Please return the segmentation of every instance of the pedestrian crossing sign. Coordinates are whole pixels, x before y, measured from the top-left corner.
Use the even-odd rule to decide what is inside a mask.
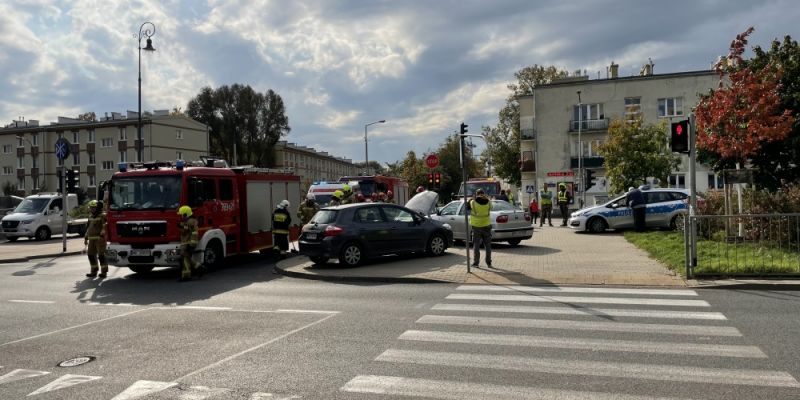
[[[526,185],[526,191],[529,195],[530,194],[535,192],[535,189],[533,185]]]

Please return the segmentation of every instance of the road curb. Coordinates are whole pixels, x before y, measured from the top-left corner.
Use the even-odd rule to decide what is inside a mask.
[[[63,252],[47,254],[35,255],[25,257],[21,257],[8,259],[0,259],[0,264],[9,263],[13,263],[24,262],[44,258],[56,258],[66,256],[78,255],[82,253],[81,251],[74,251],[70,252]]]

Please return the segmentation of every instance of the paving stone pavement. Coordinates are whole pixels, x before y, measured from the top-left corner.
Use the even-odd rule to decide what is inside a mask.
[[[356,268],[341,268],[334,261],[322,266],[313,265],[306,257],[300,256],[281,261],[277,265],[280,271],[290,275],[318,279],[327,278],[334,279],[361,278],[377,280],[382,277],[391,279],[404,278],[463,283],[630,285],[645,286],[687,286],[687,281],[625,240],[622,233],[609,232],[604,234],[577,233],[569,228],[557,226],[541,228],[537,226],[532,239],[524,241],[514,248],[506,243],[494,243],[492,247],[492,268],[487,268],[483,259],[479,268],[471,268],[471,274],[466,272],[466,251],[463,245],[451,247],[442,257],[385,257]]]

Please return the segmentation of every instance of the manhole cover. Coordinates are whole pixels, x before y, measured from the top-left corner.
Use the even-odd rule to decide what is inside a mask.
[[[65,360],[57,364],[58,367],[74,367],[82,365],[92,361],[97,358],[93,356],[80,356],[69,359]]]

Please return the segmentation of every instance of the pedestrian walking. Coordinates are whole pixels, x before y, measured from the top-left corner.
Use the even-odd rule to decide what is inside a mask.
[[[487,198],[483,189],[479,189],[475,192],[476,197],[469,202],[470,212],[469,221],[473,234],[473,259],[472,266],[478,267],[480,259],[480,248],[482,244],[485,248],[486,256],[486,266],[492,268],[491,241],[491,230],[490,213],[492,209],[492,202]]]
[[[90,273],[86,274],[87,277],[92,278],[98,276],[98,269],[100,278],[106,278],[108,271],[108,265],[105,256],[107,237],[107,227],[106,216],[103,212],[103,202],[92,199],[89,203],[89,208],[90,214],[84,238],[84,244],[86,248],[86,253],[90,263]]]
[[[284,258],[289,249],[289,243],[288,239],[289,233],[289,228],[291,224],[291,216],[288,210],[290,204],[288,200],[282,200],[276,207],[272,216],[272,231],[274,238],[274,245],[273,249],[278,252],[280,258]]]
[[[306,201],[301,204],[298,209],[297,215],[303,225],[309,223],[320,207],[316,204],[315,197],[314,193],[308,193],[306,197]]]
[[[554,226],[552,224],[552,203],[553,193],[549,191],[547,183],[543,184],[543,189],[540,193],[541,203],[541,213],[540,227],[543,226],[546,218],[550,226]]]
[[[569,212],[568,208],[572,197],[570,193],[566,190],[566,185],[562,183],[563,184],[559,184],[559,190],[557,194],[557,201],[560,211],[562,218],[562,224],[559,226],[567,226],[567,221],[569,216]]]
[[[533,224],[535,225],[539,216],[539,206],[535,193],[534,196],[531,201],[529,207],[531,215],[533,219]]]
[[[644,195],[640,189],[632,187],[630,187],[626,196],[626,200],[628,207],[632,209],[634,221],[634,227],[636,232],[644,232],[646,229],[646,204]]]
[[[181,243],[180,248],[182,259],[181,266],[182,264],[181,275],[178,281],[189,281],[194,273],[198,273],[198,277],[202,277],[204,271],[204,267],[196,263],[193,258],[194,253],[198,243],[198,221],[193,215],[191,207],[184,205],[179,208],[178,213],[181,219],[178,224]]]

